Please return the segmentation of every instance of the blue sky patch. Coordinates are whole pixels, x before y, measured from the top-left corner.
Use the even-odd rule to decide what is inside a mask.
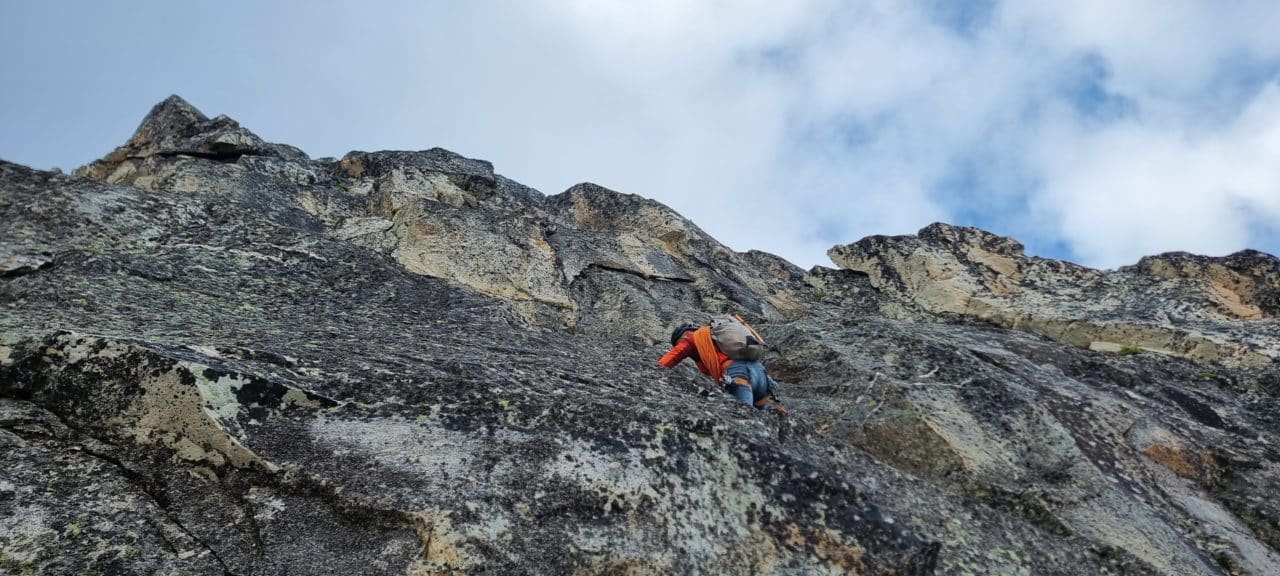
[[[1222,121],[1234,117],[1239,111],[1244,106],[1269,84],[1280,83],[1280,60],[1261,58],[1251,53],[1237,53],[1223,60],[1215,70],[1216,74],[1209,84],[1209,91],[1200,107],[1213,122]]]
[[[1280,224],[1263,214],[1242,206],[1241,211],[1245,216],[1248,227],[1249,247],[1280,257]]]
[[[955,33],[962,36],[974,36],[989,24],[999,3],[998,0],[924,0],[923,5],[927,13],[934,22]]]
[[[1137,104],[1125,96],[1111,91],[1108,86],[1111,73],[1107,61],[1099,54],[1087,54],[1075,61],[1065,75],[1062,90],[1063,95],[1081,117],[1104,124],[1130,117],[1138,112]]]
[[[1049,258],[1076,261],[1077,256],[1068,244],[1057,235],[1057,231],[1044,229],[1033,221],[1029,201],[1040,184],[1036,179],[1013,167],[997,171],[1007,177],[1003,179],[993,177],[992,166],[1002,160],[994,157],[990,151],[980,151],[954,159],[946,174],[933,187],[929,193],[948,211],[951,222],[959,225],[977,227],[1000,235],[1013,237],[1024,244],[1027,254]]]

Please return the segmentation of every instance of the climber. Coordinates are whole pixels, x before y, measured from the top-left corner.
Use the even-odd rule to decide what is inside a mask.
[[[762,409],[776,409],[784,413],[790,412],[780,404],[776,396],[777,383],[768,375],[759,360],[764,350],[763,338],[737,316],[718,316],[709,324],[700,326],[689,323],[682,324],[672,332],[670,340],[672,347],[657,363],[663,367],[673,368],[686,358],[692,357],[699,371],[710,378],[738,401]]]

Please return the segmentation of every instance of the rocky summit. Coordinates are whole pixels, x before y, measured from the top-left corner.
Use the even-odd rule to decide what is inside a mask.
[[[0,574],[1045,574],[1276,575],[1280,566],[1280,259],[1251,250],[1220,258],[1166,253],[1108,272],[1026,255],[1018,242],[976,229],[934,223],[913,236],[871,237],[829,251],[838,268],[801,269],[769,253],[732,251],[661,203],[586,183],[551,197],[497,174],[491,164],[442,150],[361,152],[317,160],[288,145],[268,143],[226,116],[210,119],[177,96],[158,104],[127,143],[71,175],[0,164]],[[760,330],[770,346],[765,362],[792,414],[755,410],[712,391],[690,363],[668,371],[655,365],[675,324],[723,312],[740,313]]]

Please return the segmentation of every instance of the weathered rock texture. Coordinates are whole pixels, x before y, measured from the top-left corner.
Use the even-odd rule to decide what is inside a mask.
[[[176,96],[158,104],[129,142],[71,177],[0,163],[0,574],[580,574],[717,573],[752,574],[1280,574],[1280,400],[1280,261],[1253,251],[1216,259],[1173,253],[1107,272],[1025,256],[1016,242],[973,229],[934,224],[913,237],[873,237],[831,251],[841,269],[801,270],[770,254],[732,252],[662,204],[585,183],[550,198],[496,174],[491,164],[441,150],[365,153],[315,161],[292,147],[266,143],[225,116],[210,120]],[[700,395],[701,378],[688,366],[670,372],[653,366],[672,324],[713,311],[739,312],[757,324],[773,347],[767,362],[796,414],[783,416]]]
[[[1113,352],[1127,346],[1204,361],[1261,367],[1270,365],[1280,354],[1280,333],[1275,322],[1255,322],[1280,317],[1280,260],[1256,251],[1243,251],[1221,259],[1174,253],[1144,258],[1137,265],[1113,271],[1098,271],[1066,262],[1025,256],[1019,242],[977,229],[933,224],[912,237],[870,237],[853,244],[832,248],[828,254],[841,267],[865,273],[874,287],[919,310],[937,314],[956,314],[1039,334],[1067,344]]]

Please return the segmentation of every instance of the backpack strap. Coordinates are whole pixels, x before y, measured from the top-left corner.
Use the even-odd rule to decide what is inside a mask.
[[[752,334],[761,345],[765,344],[764,340],[756,330],[739,315],[735,314],[732,316],[745,327]]]
[[[712,328],[708,325],[704,325],[693,332],[692,337],[699,358],[713,380],[720,384],[724,375],[725,366],[720,363],[718,349],[715,344],[712,335]]]

